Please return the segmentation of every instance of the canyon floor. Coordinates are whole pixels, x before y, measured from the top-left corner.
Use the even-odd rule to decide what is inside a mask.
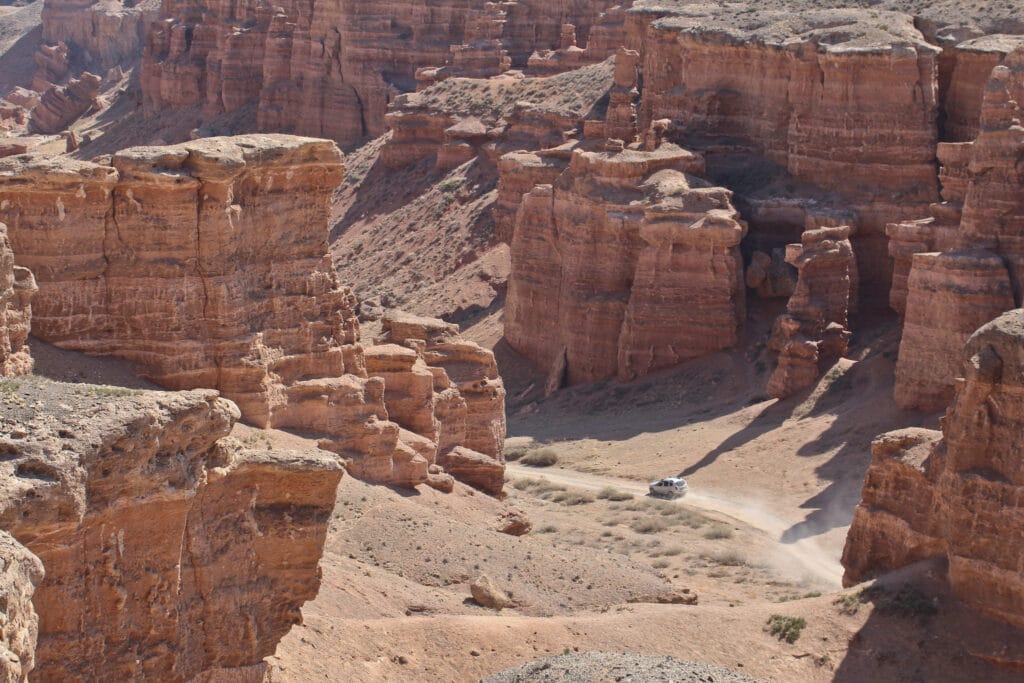
[[[323,560],[323,583],[318,597],[303,608],[304,623],[293,628],[271,659],[273,681],[475,680],[548,656],[590,652],[622,652],[657,655],[726,667],[757,679],[784,681],[1018,681],[1024,641],[1018,632],[970,613],[943,586],[941,564],[919,565],[871,586],[840,589],[838,558],[868,457],[871,436],[902,424],[932,424],[938,416],[900,413],[891,404],[893,334],[881,323],[871,337],[857,340],[853,361],[845,361],[809,393],[785,402],[766,401],[756,391],[765,378],[745,375],[743,359],[757,344],[632,383],[610,383],[565,391],[547,399],[532,397],[529,367],[506,356],[510,394],[509,451],[516,457],[542,450],[555,451],[559,462],[547,468],[510,464],[506,499],[498,500],[461,485],[450,495],[423,486],[409,491],[343,478]],[[71,354],[33,340],[38,374],[55,379],[143,387],[122,362]],[[484,573],[511,596],[512,606],[496,613],[471,600],[469,584]],[[233,435],[245,443],[290,447],[311,445],[299,435],[238,425]],[[678,502],[645,497],[647,480],[681,473],[689,479],[691,492]],[[500,518],[515,507],[532,520],[532,532],[518,537],[497,532]],[[793,644],[771,634],[768,622],[774,615],[807,621]],[[485,320],[470,331],[485,341],[497,320]]]

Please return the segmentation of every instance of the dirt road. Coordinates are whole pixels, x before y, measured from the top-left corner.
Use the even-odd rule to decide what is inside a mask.
[[[677,504],[719,513],[761,531],[774,541],[779,553],[776,564],[780,570],[810,578],[830,588],[841,588],[842,567],[839,562],[839,549],[822,547],[812,536],[789,543],[782,542],[782,534],[793,525],[793,521],[788,521],[758,505],[745,501],[732,499],[721,492],[695,491],[691,489],[684,498],[675,500]],[[648,488],[646,484],[630,480],[563,469],[525,467],[508,462],[507,473],[512,476],[542,478],[564,486],[598,491],[609,486],[638,495],[647,495]]]

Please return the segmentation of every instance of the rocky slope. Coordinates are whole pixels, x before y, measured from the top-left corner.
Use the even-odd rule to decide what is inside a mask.
[[[5,482],[0,491],[0,525],[40,559],[46,571],[32,600],[39,615],[39,639],[32,676],[41,680],[83,680],[148,677],[184,681],[209,670],[258,666],[300,616],[301,604],[316,595],[320,579],[318,564],[342,471],[340,460],[328,453],[250,450],[223,438],[239,415],[237,407],[210,390],[167,394],[81,385],[66,385],[27,377],[5,395],[0,435],[5,453]]]
[[[1024,624],[1024,586],[1019,569],[1024,558],[1024,540],[1021,535],[1021,434],[1024,427],[1024,358],[1024,309],[1007,312],[973,333],[960,355],[963,378],[959,382],[940,431],[913,429],[881,435],[873,444],[873,460],[867,474],[861,504],[857,507],[843,556],[847,585],[928,557],[945,556],[949,562],[949,579],[954,591],[968,603],[996,617],[1018,625]]]

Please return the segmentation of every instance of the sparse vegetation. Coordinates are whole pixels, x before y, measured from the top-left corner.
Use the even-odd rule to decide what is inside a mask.
[[[715,524],[703,534],[704,538],[710,540],[730,539],[734,536],[734,532],[732,528],[722,524]]]
[[[802,617],[794,617],[777,614],[772,614],[769,618],[767,623],[769,632],[773,635],[786,642],[792,644],[797,641],[806,625],[806,620]]]
[[[91,396],[109,398],[136,396],[143,394],[143,391],[120,387],[84,385],[75,389],[75,393],[81,396]]]
[[[738,551],[732,550],[725,551],[702,555],[703,558],[718,565],[727,566],[748,566],[748,561],[746,557]]]
[[[927,621],[938,612],[937,600],[929,597],[918,587],[909,583],[905,583],[895,592],[877,584],[861,591],[861,602],[870,601],[874,603],[877,610],[883,614],[897,616],[905,618],[916,618],[922,623]]]
[[[595,499],[593,495],[588,492],[578,491],[562,491],[551,497],[553,501],[569,506],[593,503]]]
[[[646,518],[636,520],[631,524],[631,528],[637,533],[642,534],[648,534],[663,531],[667,528],[665,522],[657,518]]]
[[[534,450],[520,458],[520,462],[525,465],[533,467],[549,467],[555,465],[558,461],[558,456],[552,449],[545,448]]]
[[[634,494],[628,492],[622,491],[611,486],[603,488],[597,495],[597,498],[605,500],[620,502],[634,499]]]

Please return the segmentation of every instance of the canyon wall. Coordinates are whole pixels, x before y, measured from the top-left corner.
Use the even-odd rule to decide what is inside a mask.
[[[942,146],[944,203],[933,205],[931,219],[889,226],[890,250],[896,257],[897,277],[891,297],[895,307],[905,310],[905,322],[896,373],[895,399],[902,407],[939,411],[952,398],[956,368],[956,353],[973,331],[1002,312],[1021,304],[1021,293],[1024,289],[1024,173],[1019,160],[1024,157],[1024,132],[1019,102],[1024,101],[1024,48],[1006,55],[1003,65],[994,68],[985,89],[980,118],[980,131],[975,142]]]
[[[399,94],[416,90],[416,71],[428,67],[441,67],[450,61],[450,46],[469,46],[481,37],[476,4],[466,0],[447,0],[429,5],[421,0],[401,0],[383,5],[349,0],[286,1],[273,6],[228,3],[221,0],[164,0],[159,21],[154,22],[146,40],[142,68],[143,101],[148,111],[199,105],[210,115],[252,108],[258,129],[326,137],[347,145],[385,132],[384,117],[389,103]],[[500,41],[513,62],[524,64],[534,49],[559,47],[559,26],[571,22],[585,36],[602,11],[617,3],[606,0],[599,2],[522,0],[500,4],[505,16]]]
[[[321,451],[296,452],[251,450],[226,437],[239,413],[237,407],[210,390],[174,393],[138,392],[85,385],[65,385],[31,377],[19,383],[16,400],[0,420],[4,481],[0,491],[0,525],[41,560],[45,573],[32,597],[40,622],[32,679],[61,681],[155,679],[182,682],[209,670],[259,666],[293,624],[301,621],[301,604],[317,595],[320,579],[318,565],[342,469],[340,459]]]
[[[32,311],[31,302],[38,289],[31,271],[26,268],[15,265],[15,257],[11,247],[6,225],[0,222],[0,377],[27,374],[32,371],[33,363],[29,350],[26,344],[31,328]]]
[[[1024,309],[1008,311],[972,334],[960,354],[962,379],[957,380],[954,398],[946,413],[941,432],[918,429],[903,430],[878,437],[872,447],[873,456],[843,554],[846,586],[921,559],[942,556],[949,558],[949,581],[960,598],[990,615],[1018,626],[1024,625],[1024,581],[1020,569],[1024,561],[1024,537],[1020,519],[1024,509],[1023,431],[1024,427]]]
[[[438,447],[420,448],[389,419],[383,380],[368,376],[352,291],[341,286],[329,254],[328,231],[332,192],[342,179],[342,157],[331,141],[274,135],[205,139],[176,146],[128,148],[104,164],[28,155],[0,159],[0,215],[10,226],[11,240],[22,261],[40,273],[32,333],[58,347],[130,360],[142,375],[170,389],[213,388],[237,403],[246,421],[259,426],[300,429],[323,438],[322,446],[354,462],[352,470],[370,479],[411,487],[427,481]],[[501,472],[504,422],[486,452]],[[485,450],[472,439],[462,446]]]
[[[42,23],[42,38],[45,44],[52,46],[63,44],[71,51],[70,58],[79,69],[86,68],[101,73],[118,64],[128,64],[138,58],[149,23],[157,17],[157,2],[152,0],[136,2],[124,2],[120,0],[44,0],[41,17]]]
[[[512,346],[548,373],[550,388],[618,376],[627,379],[734,345],[745,310],[739,244],[747,229],[730,203],[731,194],[692,175],[703,171],[703,158],[668,143],[651,152],[622,148],[621,140],[616,151],[574,151],[566,169],[552,185],[538,185],[522,198],[511,244],[512,266],[506,312],[505,337]]]
[[[44,573],[41,561],[5,531],[0,531],[0,598],[3,602],[4,622],[0,629],[0,679],[6,683],[27,683],[29,676],[35,665],[35,652],[38,634],[38,618],[32,599],[36,586],[42,581]]]
[[[795,13],[732,10],[694,6],[675,12],[659,11],[659,2],[636,2],[628,47],[642,50],[644,82],[640,109],[641,129],[657,119],[670,118],[679,132],[675,139],[688,148],[754,153],[786,170],[798,181],[835,195],[859,214],[853,240],[866,296],[883,300],[888,291],[889,271],[884,230],[886,222],[922,216],[937,198],[935,151],[937,140],[937,47],[927,44],[907,14],[853,10],[825,10]],[[729,161],[724,155],[721,162],[708,153],[709,169]]]

